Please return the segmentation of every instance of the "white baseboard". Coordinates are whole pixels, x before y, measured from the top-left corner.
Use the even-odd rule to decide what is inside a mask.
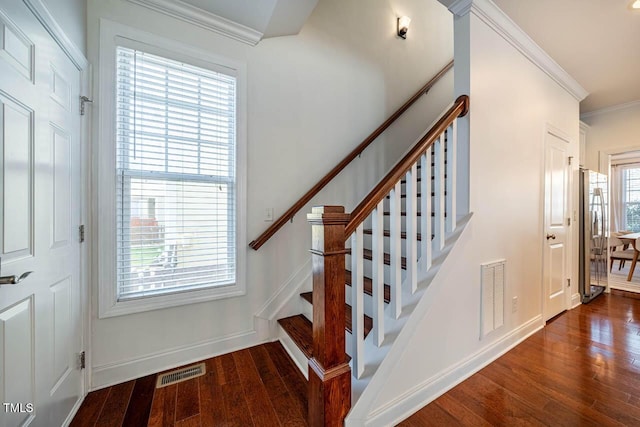
[[[201,342],[194,344],[161,351],[138,358],[93,367],[92,383],[90,389],[92,391],[162,371],[234,351],[260,344],[266,341],[259,339],[256,331],[253,330]]]
[[[71,423],[76,414],[83,402],[85,396],[80,396],[72,408],[69,414],[65,420],[62,425],[64,427],[68,427]]]
[[[580,305],[581,305],[581,297],[580,293],[576,293],[572,295],[571,300],[571,309],[572,309]]]
[[[609,283],[609,289],[613,289],[625,291],[629,292],[640,293],[640,286],[636,283],[632,282],[612,280],[610,278]]]
[[[367,420],[352,420],[344,426],[384,426],[395,425],[444,393],[486,366],[520,343],[531,335],[544,327],[543,317],[539,315],[530,320],[492,344],[480,350],[466,359],[454,365],[399,396],[391,402],[372,413]]]

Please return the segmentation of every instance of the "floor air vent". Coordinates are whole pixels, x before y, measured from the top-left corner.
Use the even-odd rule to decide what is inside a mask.
[[[159,375],[157,379],[156,388],[160,388],[165,387],[169,385],[178,383],[186,380],[204,375],[206,372],[205,363],[200,363],[198,364],[189,366]]]

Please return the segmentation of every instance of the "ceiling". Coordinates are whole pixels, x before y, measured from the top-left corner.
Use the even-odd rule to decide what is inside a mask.
[[[205,12],[220,16],[255,30],[267,37],[297,34],[317,4],[318,0],[232,0],[182,0],[183,2],[196,7]]]
[[[492,0],[563,68],[591,94],[580,105],[581,114],[613,106],[640,100],[640,10],[630,10],[630,0]]]

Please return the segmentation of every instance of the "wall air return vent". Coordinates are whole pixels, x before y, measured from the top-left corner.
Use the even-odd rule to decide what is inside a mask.
[[[481,330],[480,337],[482,338],[491,332],[501,327],[504,323],[504,306],[505,284],[505,268],[506,260],[502,259],[491,263],[482,264],[481,291]]]

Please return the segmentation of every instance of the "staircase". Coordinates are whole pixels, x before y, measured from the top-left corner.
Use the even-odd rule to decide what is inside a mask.
[[[313,291],[300,293],[300,298],[313,309],[311,315],[300,314],[278,320],[279,324],[307,360],[309,377],[309,420],[312,425],[341,425],[351,406],[351,384],[359,383],[354,398],[364,389],[389,350],[397,333],[398,322],[406,305],[415,303],[413,296],[419,296],[419,286],[431,272],[435,260],[444,257],[445,242],[456,230],[456,166],[457,118],[467,114],[469,98],[462,95],[453,105],[355,209],[348,215],[341,206],[323,206],[314,208],[308,219],[312,226]]]
[[[303,292],[299,295],[305,303],[309,304],[308,310],[303,313],[293,316],[279,319],[278,323],[305,356],[309,360],[312,355],[312,323],[310,317],[313,305],[313,292]],[[373,328],[373,319],[371,315],[373,299],[373,281],[371,277],[373,268],[373,239],[374,231],[369,223],[369,228],[363,228],[362,234],[369,237],[363,239],[362,259],[367,263],[364,267],[365,272],[362,276],[362,289],[364,294],[365,306],[363,317],[363,338],[366,338]],[[383,268],[387,270],[385,276],[390,276],[391,258],[390,248],[391,230],[389,218],[391,214],[390,206],[392,197],[388,196],[384,200],[383,215],[384,219],[382,234],[384,239]],[[346,353],[351,354],[352,320],[353,308],[349,303],[345,303],[345,330],[348,334],[346,338],[347,344]],[[403,230],[407,230],[407,212],[406,208],[407,192],[406,179],[401,181],[401,190],[400,197],[402,209],[400,213],[402,220],[401,225]],[[431,229],[435,228],[435,212],[434,207],[435,192],[433,191],[435,176],[431,174],[425,194],[431,193]],[[344,279],[346,295],[352,295],[352,271],[345,267],[344,274]],[[391,287],[387,278],[383,285],[383,302],[387,308],[391,300]],[[400,236],[403,255],[406,251],[407,239],[407,231],[401,231]],[[401,278],[406,278],[406,256],[401,256],[400,260]],[[423,187],[421,178],[416,179],[419,189],[417,195],[418,206],[421,201]],[[350,248],[346,248],[349,253],[345,255],[345,265],[351,265],[351,257]],[[420,231],[415,231],[416,241],[420,242],[422,238]],[[435,147],[431,147],[431,158],[435,157]],[[447,151],[445,131],[444,150],[446,156]],[[433,173],[435,163],[431,162],[431,169]],[[421,217],[421,211],[417,211],[416,216]],[[421,170],[421,165],[417,164],[417,170]],[[447,162],[446,157],[444,163],[446,169]],[[420,246],[417,253],[420,255]]]
[[[312,231],[312,264],[313,290],[300,293],[302,313],[279,319],[278,323],[284,332],[282,341],[302,369],[308,371],[308,419],[311,426],[341,426],[351,407],[351,398],[356,401],[366,392],[373,393],[367,388],[417,305],[458,235],[457,179],[465,180],[467,170],[457,171],[457,118],[467,115],[470,98],[461,95],[349,215],[342,206],[316,206],[308,216]],[[285,224],[419,98],[427,92],[453,65],[453,61],[446,66],[265,231],[249,245],[256,251]]]

